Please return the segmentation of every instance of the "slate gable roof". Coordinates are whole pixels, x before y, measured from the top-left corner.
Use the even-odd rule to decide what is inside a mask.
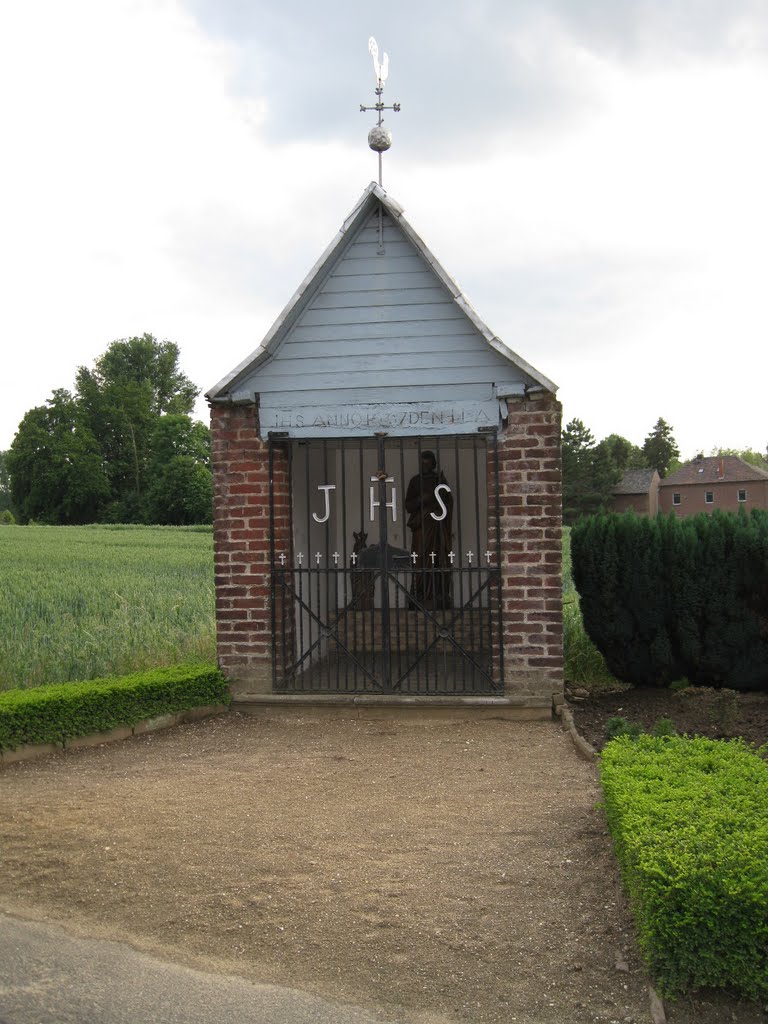
[[[557,392],[557,386],[508,347],[481,319],[459,286],[448,274],[404,217],[402,207],[377,183],[371,182],[333,240],[294,294],[257,349],[205,394],[210,402],[242,401],[266,365],[277,357],[282,344],[315,300],[320,288],[349,245],[351,240],[374,211],[380,208],[391,218],[457,307],[484,341],[522,376],[525,389],[545,390],[553,394]],[[505,392],[500,387],[497,397],[502,398]]]
[[[658,477],[656,469],[630,469],[625,471],[624,475],[617,485],[613,489],[614,495],[627,495],[648,494],[654,483],[654,477]]]
[[[768,480],[768,472],[750,464],[735,456],[713,456],[700,458],[687,463],[661,482],[661,487],[678,487],[687,485],[725,483],[737,483]]]

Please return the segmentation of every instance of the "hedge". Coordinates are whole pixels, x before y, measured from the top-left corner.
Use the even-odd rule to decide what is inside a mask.
[[[694,685],[746,689],[768,689],[768,512],[754,509],[749,515],[717,512],[684,519],[662,515],[653,520],[631,514],[606,514],[583,519],[573,528],[571,538],[573,576],[579,595],[585,630],[616,677],[633,685],[663,686],[685,677]]]
[[[159,669],[125,676],[7,691],[0,694],[0,750],[12,749],[25,744],[60,744],[74,737],[105,732],[118,727],[131,727],[140,721],[205,705],[229,704],[230,696],[224,677],[215,665],[199,664]]]
[[[705,987],[731,989],[750,998],[768,997],[768,765],[741,741],[722,742],[701,738],[641,736],[638,740],[624,737],[609,742],[601,755],[601,777],[609,826],[636,924],[641,952],[661,993],[672,996]]]

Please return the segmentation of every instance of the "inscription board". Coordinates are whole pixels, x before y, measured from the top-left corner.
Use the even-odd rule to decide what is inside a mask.
[[[474,433],[480,428],[498,426],[500,409],[498,400],[487,400],[445,404],[437,402],[335,406],[311,406],[300,408],[271,408],[262,404],[260,411],[260,427],[263,438],[271,431],[286,432],[290,437],[305,438],[327,436],[367,436],[379,432],[386,432],[395,436]]]

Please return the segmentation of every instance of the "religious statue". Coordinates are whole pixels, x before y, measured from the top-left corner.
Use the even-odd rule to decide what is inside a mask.
[[[452,607],[451,576],[448,555],[452,547],[452,524],[453,498],[445,477],[437,465],[437,459],[432,451],[422,451],[420,472],[411,479],[408,485],[405,501],[408,528],[412,531],[411,551],[415,558],[409,607],[414,608],[420,605],[433,609]]]

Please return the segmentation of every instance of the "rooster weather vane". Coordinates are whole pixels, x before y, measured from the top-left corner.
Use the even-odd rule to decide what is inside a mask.
[[[383,111],[388,109],[398,113],[401,108],[400,102],[386,107],[382,100],[382,96],[389,69],[389,56],[385,52],[380,63],[377,43],[374,37],[369,37],[368,48],[372,57],[377,84],[375,90],[377,101],[373,106],[360,105],[360,112],[366,112],[374,109],[378,114],[377,124],[371,128],[368,134],[368,146],[378,154],[379,174],[379,185],[382,185],[382,154],[390,148],[392,143],[392,133],[383,124]]]

